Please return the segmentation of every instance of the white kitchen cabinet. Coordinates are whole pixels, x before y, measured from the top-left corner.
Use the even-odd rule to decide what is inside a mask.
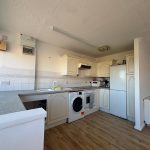
[[[97,65],[97,77],[110,77],[110,65],[112,65],[112,61],[107,61],[103,62],[99,62]]]
[[[95,62],[91,62],[90,65],[91,65],[90,74],[91,77],[96,77],[97,75],[97,64]]]
[[[135,118],[135,97],[134,86],[135,80],[134,79],[134,75],[127,75],[127,119],[134,122]]]
[[[60,62],[61,74],[63,75],[67,75],[76,76],[78,74],[78,70],[79,60],[78,58],[66,55],[65,55],[61,57]]]
[[[134,74],[134,56],[133,55],[129,55],[127,56],[126,56],[127,70],[127,74]]]
[[[97,64],[94,62],[90,62],[87,64],[91,66],[91,69],[86,69],[81,71],[82,76],[89,77],[96,77],[97,75]],[[83,73],[82,74],[82,72],[83,72]]]
[[[93,92],[95,92],[95,109],[96,107],[98,111],[99,110],[100,102],[99,97],[100,99],[100,95],[99,92],[100,94],[100,89],[97,89]]]
[[[100,103],[100,110],[107,112],[109,112],[109,105],[110,101],[109,103],[110,99],[109,92],[111,91],[108,89],[100,89],[100,95],[99,99]]]
[[[68,55],[63,55],[60,60],[60,67],[61,73],[62,75],[66,75],[77,76],[79,74],[80,76],[87,77],[96,77],[97,75],[97,63],[91,60],[89,60],[81,58]],[[86,64],[92,67],[90,68],[92,69],[79,70],[79,64]]]
[[[92,67],[90,68],[92,69],[88,69],[80,70],[79,75],[85,77],[96,77],[97,75],[97,63],[91,60],[83,59],[83,58],[78,61],[82,64],[86,64]]]
[[[66,119],[68,118],[68,93],[58,93],[54,94],[50,94],[47,101],[47,107],[48,107],[47,109],[48,113],[47,124],[50,125],[48,124],[53,124]]]

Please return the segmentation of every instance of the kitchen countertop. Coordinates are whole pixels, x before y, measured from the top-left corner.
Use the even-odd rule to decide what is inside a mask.
[[[108,89],[110,88],[100,87],[73,87],[72,90],[67,89],[69,90],[54,91],[50,91],[42,90],[44,91],[37,90],[21,91],[5,91],[0,92],[0,115],[16,112],[22,111],[26,110],[19,96],[34,95],[50,94],[66,92],[70,92],[84,90],[91,90],[103,88]]]
[[[23,104],[19,96],[35,95],[48,94],[58,93],[63,92],[69,92],[67,91],[41,91],[43,92],[35,90],[31,90],[29,91],[8,91],[0,92],[0,115],[16,112],[22,111],[26,110],[26,109]]]
[[[73,90],[89,90],[102,89],[102,88],[107,89],[111,89],[108,87],[103,87],[105,86],[101,87],[96,87],[86,86],[84,87],[72,87]]]

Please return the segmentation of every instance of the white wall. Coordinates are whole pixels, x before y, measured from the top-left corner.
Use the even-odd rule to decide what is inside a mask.
[[[143,99],[149,96],[150,96],[150,42],[146,39],[148,38],[138,38],[134,40],[134,51],[135,69],[135,128],[141,131],[144,126],[143,106]]]
[[[15,90],[19,90],[34,89],[35,73],[35,55],[26,55],[22,53],[22,47],[20,44],[20,34],[4,32],[0,31],[0,35],[6,35],[8,38],[7,43],[7,47],[8,51],[0,51],[0,91]]]
[[[83,86],[90,85],[90,80],[91,82],[92,78],[86,78],[76,77],[62,76],[60,74],[60,62],[59,60],[62,54],[71,54],[80,57],[84,57],[93,61],[95,60],[94,58],[84,55],[73,52],[72,51],[57,47],[37,40],[36,51],[37,49],[37,57],[36,59],[36,55],[26,55],[22,53],[22,47],[20,44],[20,34],[18,33],[12,33],[8,32],[0,31],[0,35],[5,35],[8,37],[7,44],[7,49],[8,49],[5,53],[4,51],[0,51],[0,91],[19,90],[31,90],[35,88],[35,69],[37,74],[36,79],[36,87],[39,88],[48,88],[52,86],[52,81],[57,81],[58,86],[59,85],[66,86]]]
[[[63,54],[68,54],[83,58],[87,58],[88,60],[95,61],[95,59],[91,57],[70,51],[71,50],[68,50],[54,46],[51,45],[40,41],[38,41],[37,46],[37,56],[36,75],[36,88],[49,88],[52,86],[53,82],[53,81],[57,81],[57,85],[68,87],[77,86],[86,86],[90,85],[90,81],[92,81],[92,78],[75,77],[67,76],[61,76],[60,74],[61,70],[60,65],[60,59]]]
[[[63,76],[60,75],[60,60],[59,62],[60,57],[64,54],[69,54],[82,58],[87,58],[88,60],[95,61],[96,59],[85,55],[73,52],[72,51],[57,47],[47,43],[40,41],[37,40],[36,50],[37,52],[37,59],[34,54],[33,56],[30,55],[26,55],[22,53],[22,47],[20,44],[20,35],[15,33],[11,33],[3,32],[1,30],[0,35],[7,35],[8,37],[8,51],[6,52],[0,51],[0,91],[15,90],[29,90],[34,89],[35,73],[36,70],[36,83],[35,87],[38,88],[50,88],[52,85],[53,81],[57,81],[57,84],[63,86],[67,87],[78,86],[89,86],[91,80],[92,82],[93,78],[84,78],[80,76],[79,77]],[[125,59],[125,55],[126,55],[132,52],[130,51],[129,51],[98,58],[97,57],[97,61],[103,61],[115,59]]]
[[[104,61],[114,60],[113,59],[117,60],[121,60],[126,59],[126,55],[133,54],[134,51],[132,50],[128,51],[126,51],[117,53],[110,55],[97,58],[95,59],[99,62]]]

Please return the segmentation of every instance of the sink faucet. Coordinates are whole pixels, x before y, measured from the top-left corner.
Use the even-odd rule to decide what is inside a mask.
[[[55,88],[57,83],[57,81],[53,81],[52,88]]]

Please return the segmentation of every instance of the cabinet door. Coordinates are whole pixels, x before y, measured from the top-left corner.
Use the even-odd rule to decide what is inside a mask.
[[[127,116],[128,120],[134,121],[135,115],[135,98],[134,85],[134,81],[135,83],[134,79],[134,75],[128,75],[127,78]]]
[[[92,77],[96,77],[97,75],[97,64],[93,62],[92,64],[91,62],[91,66],[90,75]]]
[[[97,75],[97,64],[93,62],[90,62],[87,64],[91,66],[91,69],[86,69],[81,71],[84,71],[84,76],[92,77],[96,77]]]
[[[95,107],[98,108],[100,107],[100,100],[99,102],[100,96],[99,98],[100,94],[100,89],[96,89],[95,92]]]
[[[99,97],[100,103],[100,110],[107,112],[109,112],[109,89],[100,89],[100,99]]]
[[[67,68],[67,75],[77,75],[78,73],[78,69],[79,59],[71,57],[68,57]]]
[[[58,93],[56,94],[51,94],[48,99],[47,106],[48,104],[48,124],[55,123],[62,120],[67,118],[68,116],[68,93]]]
[[[80,75],[84,77],[96,77],[97,75],[97,63],[86,59],[81,59],[80,58],[79,63],[86,64],[92,67],[91,68],[91,69],[80,70]]]
[[[109,110],[109,90],[105,89],[104,92],[104,109]]]
[[[130,74],[134,74],[134,57],[135,56],[131,55],[126,57],[127,65],[127,73]]]
[[[108,62],[102,62],[98,63],[97,68],[97,76],[100,77],[109,77],[110,75],[110,69],[111,61],[106,61]]]
[[[100,108],[104,108],[104,89],[100,89]]]

